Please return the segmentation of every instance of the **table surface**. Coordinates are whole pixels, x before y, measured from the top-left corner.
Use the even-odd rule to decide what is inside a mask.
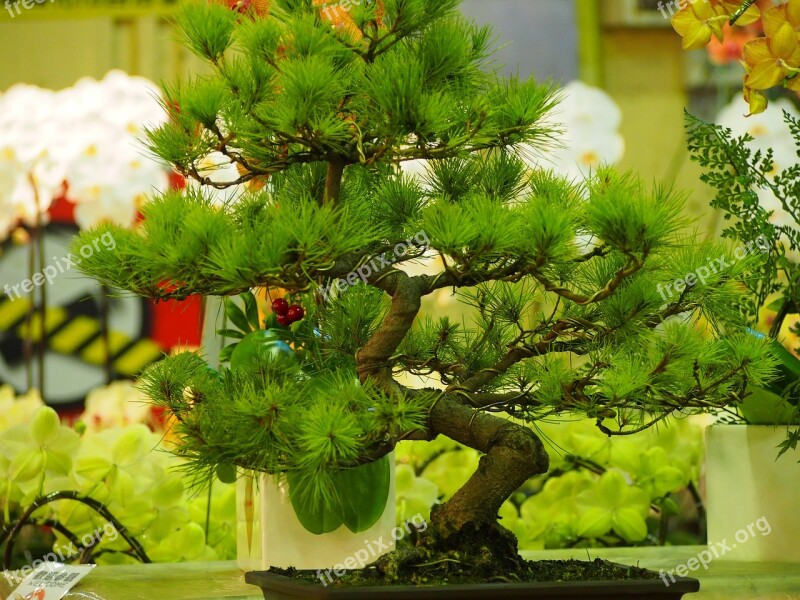
[[[258,588],[245,583],[243,574],[233,562],[161,564],[98,567],[74,588],[65,598],[69,600],[200,600],[257,600],[263,597]],[[700,568],[689,575],[701,580],[701,592],[684,596],[688,600],[800,600],[800,564],[766,563],[753,563],[716,560],[710,563],[707,569]],[[663,547],[589,549],[591,558],[599,557],[621,563],[641,566],[655,570],[673,570],[705,550],[704,546]],[[586,549],[522,552],[524,557],[530,560],[588,558]],[[10,598],[6,580],[0,576],[0,600]]]

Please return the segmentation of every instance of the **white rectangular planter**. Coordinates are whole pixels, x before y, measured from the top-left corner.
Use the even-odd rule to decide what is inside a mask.
[[[714,425],[706,429],[706,471],[708,538],[709,548],[718,550],[720,560],[791,562],[800,562],[800,519],[797,514],[800,503],[800,455],[790,450],[777,460],[778,445],[786,436],[786,426],[738,425]]]
[[[258,475],[258,481],[241,476],[237,482],[237,563],[241,570],[264,570],[270,567],[306,569],[327,569],[344,563],[349,559],[361,562],[365,552],[370,556],[358,568],[374,561],[382,554],[394,549],[395,543],[391,533],[395,525],[395,478],[392,470],[390,489],[385,510],[376,524],[369,530],[355,534],[344,526],[328,534],[316,535],[306,530],[297,519],[289,499],[286,482],[277,483],[273,477],[265,474]],[[249,485],[252,490],[251,522],[248,526],[247,491]]]

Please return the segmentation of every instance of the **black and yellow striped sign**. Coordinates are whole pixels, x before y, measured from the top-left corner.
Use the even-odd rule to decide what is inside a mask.
[[[9,299],[4,294],[0,298],[0,332],[13,332],[12,336],[6,336],[0,344],[0,352],[7,363],[12,365],[23,359],[22,347],[25,339],[29,339],[34,343],[40,343],[44,331],[47,350],[60,354],[79,357],[83,362],[99,367],[105,365],[106,349],[106,339],[112,368],[119,376],[132,377],[138,374],[145,366],[161,357],[163,351],[158,344],[146,338],[134,340],[124,333],[112,330],[106,336],[102,335],[100,321],[95,317],[84,314],[84,309],[77,303],[64,307],[47,307],[44,318],[44,327],[39,311],[35,312],[29,322],[27,317],[30,305],[28,298]]]

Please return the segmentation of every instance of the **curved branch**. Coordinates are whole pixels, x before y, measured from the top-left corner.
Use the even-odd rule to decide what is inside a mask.
[[[579,305],[586,305],[598,302],[607,298],[622,284],[625,279],[639,271],[644,266],[644,261],[629,254],[629,260],[626,266],[618,271],[612,279],[607,283],[605,287],[591,296],[583,296],[572,291],[551,281],[545,276],[537,271],[533,272],[533,277],[542,284],[546,291],[554,293]]]
[[[401,271],[389,270],[379,276],[371,285],[383,290],[393,298],[390,308],[381,324],[366,344],[356,354],[356,370],[361,381],[372,380],[388,394],[398,390],[398,385],[392,378],[391,358],[413,325],[421,306],[422,291],[418,281]]]
[[[93,498],[82,496],[77,491],[60,491],[36,498],[23,513],[19,519],[6,525],[0,535],[0,545],[8,541],[4,556],[4,569],[10,569],[13,550],[13,542],[21,529],[31,518],[32,514],[37,510],[53,502],[66,499],[76,501],[88,506],[113,525],[121,537],[129,544],[139,560],[144,563],[152,563],[140,543],[128,533],[127,528],[118,521],[105,505]]]

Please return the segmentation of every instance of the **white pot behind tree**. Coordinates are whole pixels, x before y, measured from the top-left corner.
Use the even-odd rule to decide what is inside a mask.
[[[394,472],[392,467],[388,498],[383,513],[375,524],[365,532],[353,533],[344,524],[332,532],[319,535],[309,532],[299,521],[289,500],[288,484],[284,481],[278,482],[272,476],[261,474],[256,477],[242,476],[237,480],[237,563],[241,570],[262,570],[270,567],[306,569],[327,569],[338,566],[350,569],[363,567],[394,548],[395,507]]]
[[[778,444],[786,438],[786,426],[750,425],[713,425],[706,430],[706,480],[707,498],[708,544],[721,560],[785,562],[800,562],[800,520],[797,515],[800,502],[800,456],[790,450],[777,459]]]

